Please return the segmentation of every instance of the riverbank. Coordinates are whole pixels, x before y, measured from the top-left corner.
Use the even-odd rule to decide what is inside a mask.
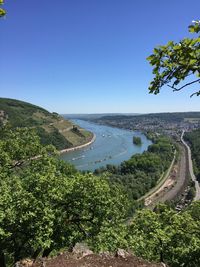
[[[59,151],[60,154],[66,153],[78,150],[88,146],[92,144],[96,139],[96,136],[93,132],[92,139],[88,142],[86,143],[75,147],[64,149]]]

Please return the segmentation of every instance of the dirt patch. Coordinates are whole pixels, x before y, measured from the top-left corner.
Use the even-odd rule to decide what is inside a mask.
[[[129,254],[124,257],[120,256],[116,256],[108,254],[103,254],[99,255],[95,254],[85,256],[80,258],[76,255],[72,253],[65,253],[63,254],[58,256],[54,258],[44,259],[40,259],[36,262],[31,265],[32,267],[161,267],[166,266],[162,264],[158,264],[150,263],[139,258]],[[21,267],[30,266],[30,265],[25,265],[25,261],[23,265],[21,264],[17,266]]]

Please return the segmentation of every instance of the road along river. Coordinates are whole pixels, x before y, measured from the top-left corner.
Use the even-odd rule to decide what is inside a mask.
[[[81,127],[94,133],[96,137],[95,141],[90,145],[81,149],[61,154],[61,159],[67,161],[76,166],[77,169],[82,170],[88,170],[93,171],[98,168],[110,164],[118,165],[125,160],[128,160],[132,155],[137,153],[141,153],[147,149],[152,142],[146,138],[146,136],[140,132],[132,131],[101,125],[95,124],[87,121],[81,120],[73,120],[73,122]],[[137,136],[141,137],[142,145],[138,146],[133,144],[133,136]]]

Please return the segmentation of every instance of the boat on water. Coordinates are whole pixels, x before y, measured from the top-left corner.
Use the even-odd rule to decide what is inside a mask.
[[[86,155],[82,155],[82,156],[74,158],[72,158],[72,161],[78,160],[86,157],[84,156]]]

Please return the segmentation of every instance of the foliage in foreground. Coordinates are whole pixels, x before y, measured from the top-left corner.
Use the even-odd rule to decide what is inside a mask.
[[[2,8],[0,8],[0,18],[6,15],[6,11]],[[4,0],[0,0],[0,6],[4,4]]]
[[[189,26],[189,32],[198,34],[197,38],[184,38],[177,43],[170,40],[166,45],[156,47],[153,54],[148,57],[147,59],[153,67],[154,78],[150,85],[149,90],[150,93],[158,94],[163,86],[167,85],[173,89],[173,91],[179,91],[193,84],[197,85],[197,91],[192,94],[191,96],[196,94],[197,96],[200,95],[199,85],[200,81],[200,38],[199,34],[200,30],[200,21],[197,20],[192,23],[194,24]],[[182,82],[186,79],[187,83],[183,84]],[[190,76],[190,78],[187,77]]]
[[[96,177],[91,174],[83,175],[79,173],[71,166],[57,159],[55,152],[53,147],[44,147],[40,145],[38,137],[31,131],[23,128],[13,131],[7,130],[1,131],[0,152],[0,251],[1,267],[5,255],[8,255],[15,262],[20,259],[26,257],[35,257],[40,254],[46,256],[53,250],[58,250],[64,247],[69,248],[73,247],[75,243],[84,240],[88,240],[92,243],[94,238],[102,233],[111,231],[111,229],[120,225],[126,213],[127,202],[125,197],[116,185],[114,189],[110,187],[108,182],[105,177]]]
[[[185,211],[178,213],[165,205],[158,206],[156,211],[144,210],[137,212],[132,222],[128,228],[127,241],[130,249],[131,247],[135,254],[151,261],[161,261],[166,263],[173,267],[187,266],[188,267],[196,267],[200,266],[200,201],[194,203]]]
[[[12,263],[25,257],[35,258],[39,255],[47,256],[53,251],[58,251],[63,248],[70,249],[78,242],[86,241],[94,251],[114,251],[119,247],[127,249],[132,249],[135,254],[150,260],[167,262],[171,267],[186,266],[196,267],[200,265],[200,202],[195,202],[188,210],[178,213],[164,205],[158,207],[156,211],[142,210],[137,212],[130,223],[126,222],[127,211],[129,207],[126,196],[116,182],[110,184],[104,174],[99,177],[89,174],[82,174],[76,171],[73,166],[57,159],[56,152],[52,146],[42,146],[39,142],[39,138],[29,129],[20,128],[14,131],[5,129],[1,132],[0,149],[0,266],[6,266],[5,257]],[[160,149],[159,146],[154,146],[150,149]]]

